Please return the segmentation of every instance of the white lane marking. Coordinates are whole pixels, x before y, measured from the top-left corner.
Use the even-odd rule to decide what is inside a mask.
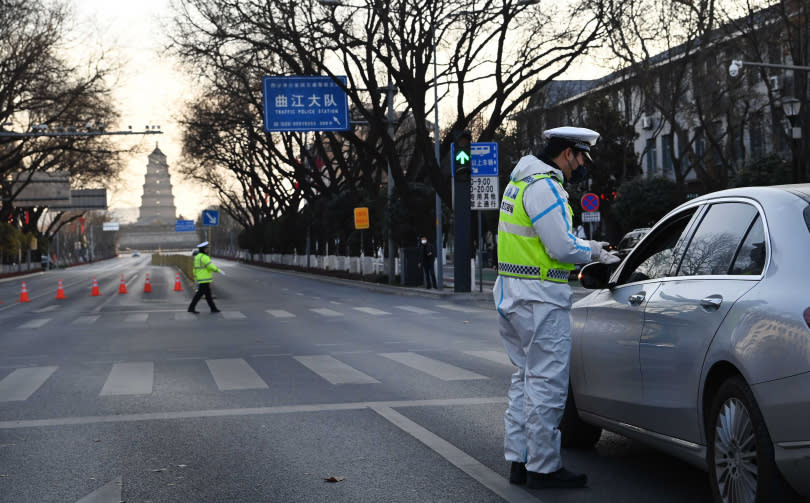
[[[445,381],[487,379],[488,377],[436,360],[413,353],[407,352],[399,353],[381,353],[380,356],[390,359]]]
[[[337,316],[343,316],[343,314],[326,308],[314,308],[309,310],[323,316],[328,316],[332,317]]]
[[[154,370],[154,366],[153,362],[126,362],[114,364],[100,393],[99,396],[122,395],[138,395],[151,394],[153,390]]]
[[[217,359],[205,360],[218,388],[222,391],[248,389],[268,389],[267,385],[245,360],[240,358],[235,358],[231,359]]]
[[[271,315],[277,318],[288,318],[295,317],[295,315],[287,311],[283,310],[277,310],[269,309],[265,311]]]
[[[480,309],[461,306],[450,304],[438,304],[437,307],[448,310],[452,311],[456,311],[466,313],[484,313],[488,311]]]
[[[221,314],[224,319],[229,320],[245,319],[246,317],[244,314],[238,311],[222,311]]]
[[[32,312],[40,313],[52,311],[58,309],[59,306],[53,305],[35,310]]]
[[[58,367],[54,366],[49,366],[45,367],[36,367],[17,369],[0,381],[0,402],[15,401],[20,401],[25,400],[29,397],[55,372]]]
[[[487,467],[460,449],[389,407],[377,406],[371,406],[372,410],[440,455],[452,464],[495,493],[509,503],[539,503],[532,494],[521,488],[510,485],[507,479]]]
[[[52,319],[48,318],[44,318],[38,319],[31,320],[21,325],[16,328],[24,329],[28,329],[39,328],[43,326],[48,323]]]
[[[147,313],[139,313],[135,314],[130,314],[125,317],[124,322],[144,322],[148,320],[149,314]]]
[[[355,307],[354,310],[360,311],[369,314],[378,316],[381,315],[388,315],[392,313],[369,307]]]
[[[93,324],[101,317],[98,315],[94,315],[92,316],[83,316],[76,319],[71,323],[74,325],[88,325]]]
[[[506,404],[506,397],[447,398],[438,399],[371,402],[353,402],[245,408],[201,410],[128,414],[100,416],[68,417],[45,419],[0,421],[0,430],[57,426],[132,422],[162,420],[223,417],[238,417],[262,415],[338,411],[361,410],[373,407],[435,407],[480,405],[495,404]]]
[[[411,312],[417,314],[436,314],[436,311],[434,311],[413,306],[409,306],[405,305],[406,306],[394,306],[399,309]]]
[[[314,355],[312,356],[297,356],[293,358],[298,361],[312,371],[332,384],[360,384],[379,383],[379,381],[372,377],[328,355]]]
[[[331,304],[338,305],[342,305],[342,303],[337,301],[330,301]]]
[[[513,366],[509,359],[507,355],[504,351],[464,351],[464,353],[480,358],[497,363],[509,366]]]
[[[77,501],[76,503],[120,503],[122,501],[122,476],[118,476],[107,484]]]

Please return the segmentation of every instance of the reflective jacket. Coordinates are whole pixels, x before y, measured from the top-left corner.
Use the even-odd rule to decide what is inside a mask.
[[[551,257],[533,225],[533,221],[524,208],[523,199],[525,190],[534,183],[546,183],[559,186],[559,181],[548,173],[534,174],[518,180],[511,180],[504,192],[499,216],[498,241],[498,271],[499,275],[564,283],[568,281],[569,272],[575,268],[574,264],[561,262]],[[548,210],[566,211],[569,220],[574,214],[566,199]],[[543,218],[543,213],[534,218]]]
[[[195,281],[199,283],[208,283],[212,282],[213,272],[219,272],[219,270],[212,262],[209,256],[204,253],[200,252],[194,256],[193,263],[193,272]]]

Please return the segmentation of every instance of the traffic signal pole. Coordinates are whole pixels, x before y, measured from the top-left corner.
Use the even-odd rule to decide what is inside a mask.
[[[470,244],[471,232],[470,226],[471,212],[471,135],[469,131],[456,133],[453,152],[454,222],[454,292],[471,292],[471,270],[470,266],[471,254]]]

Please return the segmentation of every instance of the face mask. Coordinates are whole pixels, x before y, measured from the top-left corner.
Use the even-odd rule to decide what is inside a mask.
[[[579,164],[572,172],[570,177],[569,182],[574,184],[579,183],[585,180],[588,174],[587,166]]]

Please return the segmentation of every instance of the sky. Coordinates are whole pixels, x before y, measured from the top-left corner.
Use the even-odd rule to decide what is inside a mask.
[[[81,31],[90,33],[95,42],[111,52],[112,56],[125,62],[120,78],[113,86],[113,95],[121,114],[121,122],[116,126],[124,131],[130,124],[135,131],[142,130],[148,125],[159,125],[164,134],[123,137],[122,146],[128,147],[139,145],[139,152],[127,160],[121,188],[108,189],[108,204],[123,221],[137,218],[137,211],[121,211],[122,208],[138,208],[140,205],[148,156],[157,145],[167,157],[178,215],[188,219],[195,219],[200,211],[209,205],[216,203],[216,197],[203,187],[184,180],[178,172],[181,152],[181,131],[176,121],[184,99],[190,93],[192,84],[173,64],[172,60],[159,52],[167,41],[162,29],[162,21],[171,16],[170,0],[73,0],[74,10]]]

